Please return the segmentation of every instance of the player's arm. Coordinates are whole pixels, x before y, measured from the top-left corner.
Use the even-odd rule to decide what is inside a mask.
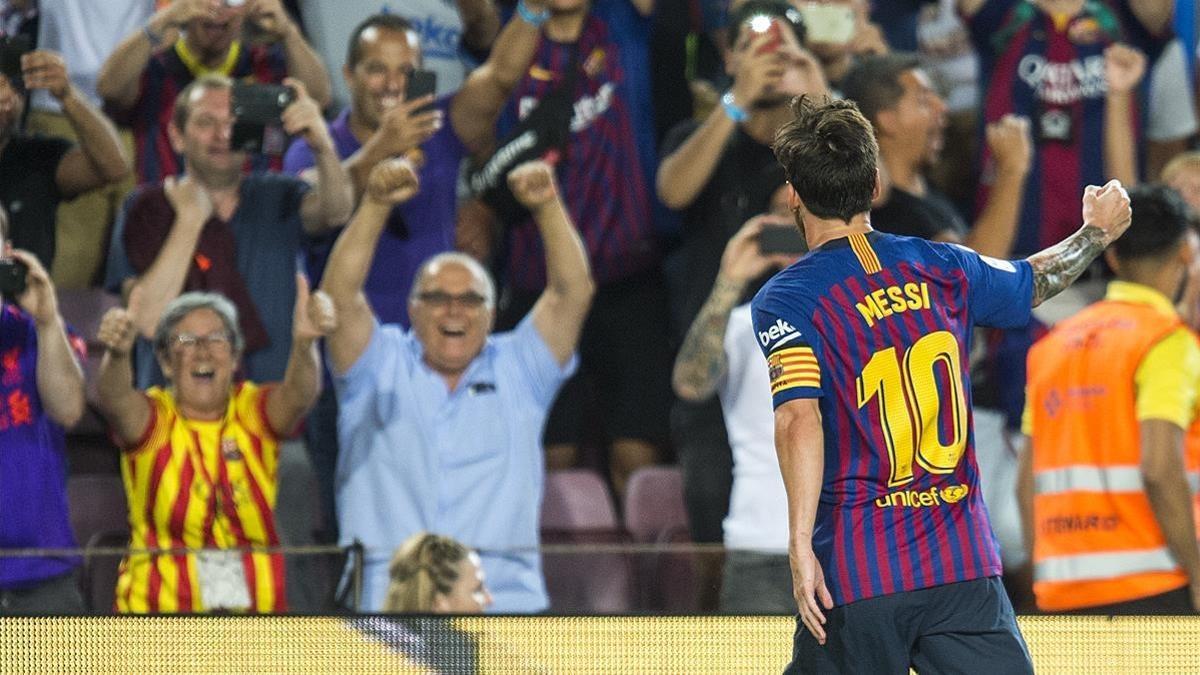
[[[1029,257],[1026,261],[1032,266],[1033,278],[1033,307],[1038,305],[1070,286],[1102,251],[1128,228],[1131,216],[1129,198],[1119,181],[1114,179],[1102,188],[1087,186],[1083,199],[1083,227],[1059,243]]]
[[[1022,528],[1022,533],[1025,550],[1031,555],[1033,551],[1035,526],[1033,505],[1034,501],[1034,483],[1033,479],[1032,440],[1028,435],[1022,435],[1017,444],[1018,462],[1018,469],[1016,485],[1016,493]]]
[[[765,256],[759,251],[758,237],[765,225],[790,225],[786,218],[768,215],[760,215],[748,220],[726,245],[717,278],[708,298],[691,325],[675,361],[672,377],[673,390],[681,399],[694,402],[703,401],[712,396],[727,368],[724,340],[730,313],[744,295],[748,283],[771,269],[789,264],[789,256]]]
[[[788,501],[789,555],[792,570],[794,594],[802,621],[819,643],[825,644],[824,615],[822,609],[832,609],[832,598],[825,584],[822,568],[812,549],[812,541],[824,472],[824,458],[822,420],[817,398],[798,398],[786,402],[775,409],[775,443]]]

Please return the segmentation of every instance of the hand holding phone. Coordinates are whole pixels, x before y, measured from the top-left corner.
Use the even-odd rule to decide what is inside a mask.
[[[790,255],[799,255],[807,252],[807,244],[799,229],[793,224],[773,224],[765,224],[758,236],[759,250],[763,255],[773,255],[777,254]]]
[[[379,125],[374,135],[375,141],[390,156],[396,157],[405,155],[425,142],[442,127],[444,114],[433,98],[436,87],[436,72],[423,70],[415,70],[408,75],[404,100],[382,111]]]
[[[295,99],[295,93],[291,88],[281,85],[239,83],[234,84],[232,100],[232,113],[236,120],[232,131],[231,150],[243,152],[271,154],[282,154],[286,141],[282,131],[282,113]]]
[[[28,267],[25,263],[15,258],[0,258],[0,294],[6,302],[15,302],[17,297],[26,290]]]

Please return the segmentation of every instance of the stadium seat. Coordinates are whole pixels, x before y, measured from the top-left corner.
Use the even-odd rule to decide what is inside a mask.
[[[683,493],[683,479],[681,470],[677,465],[644,467],[635,471],[629,479],[624,504],[625,526],[637,543],[650,543],[672,541],[680,532],[688,532],[688,522]]]
[[[71,524],[77,541],[81,546],[90,541],[96,533],[108,531],[128,531],[127,503],[121,476],[111,474],[81,474],[69,476],[67,483],[67,493]]]
[[[623,508],[625,527],[635,542],[641,544],[662,544],[690,543],[687,514],[684,503],[682,473],[679,466],[646,466],[633,473],[629,480]],[[674,613],[698,612],[699,600],[694,555],[682,552],[663,551],[639,554],[637,560],[638,609]]]
[[[120,549],[127,548],[130,536],[127,529],[98,531],[86,541],[85,549],[89,551],[85,553],[80,577],[80,589],[86,606],[89,612],[95,614],[108,614],[115,612],[115,595],[120,563],[124,555],[91,553],[91,549]]]
[[[619,529],[615,508],[604,480],[595,472],[583,468],[547,472],[541,512],[541,530],[553,532],[557,531],[572,532]]]
[[[87,342],[90,347],[99,347],[96,338],[101,321],[105,313],[110,309],[121,305],[120,297],[101,289],[59,289],[57,293],[60,313],[70,328]]]
[[[548,551],[543,556],[543,569],[553,613],[574,614],[616,614],[629,612],[632,607],[631,567],[629,557],[624,553],[586,551],[587,545],[607,545],[628,543],[628,537],[620,527],[613,503],[604,480],[594,471],[573,469],[548,472],[542,508],[542,544],[547,545],[564,545],[581,547],[579,551]]]

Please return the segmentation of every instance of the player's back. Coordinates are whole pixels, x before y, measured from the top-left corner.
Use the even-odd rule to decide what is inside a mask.
[[[872,232],[830,241],[774,277],[753,300],[758,341],[768,357],[775,407],[797,398],[819,398],[824,428],[825,477],[814,540],[836,603],[999,574],[999,558],[980,493],[970,423],[970,387],[966,363],[974,324],[1010,326],[1027,323],[1032,289],[1028,264],[986,259],[962,247]]]

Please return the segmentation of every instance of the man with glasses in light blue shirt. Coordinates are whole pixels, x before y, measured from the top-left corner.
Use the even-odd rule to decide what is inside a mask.
[[[406,159],[391,159],[373,167],[360,208],[335,245],[321,286],[335,302],[340,318],[339,328],[326,340],[339,403],[339,457],[334,481],[341,542],[361,541],[367,549],[363,610],[380,611],[388,581],[388,562],[394,549],[411,534],[424,530],[452,536],[479,551],[495,602],[490,611],[501,613],[538,612],[548,606],[538,553],[538,523],[544,475],[541,435],[547,412],[561,384],[576,368],[575,348],[595,289],[585,251],[559,196],[550,165],[534,161],[513,169],[508,183],[518,201],[531,212],[540,230],[548,272],[548,284],[532,310],[512,332],[493,335],[495,286],[482,266],[464,254],[446,253],[432,257],[417,272],[409,302],[412,330],[379,324],[362,290],[376,244],[392,207],[413,197],[419,189],[416,173]]]

